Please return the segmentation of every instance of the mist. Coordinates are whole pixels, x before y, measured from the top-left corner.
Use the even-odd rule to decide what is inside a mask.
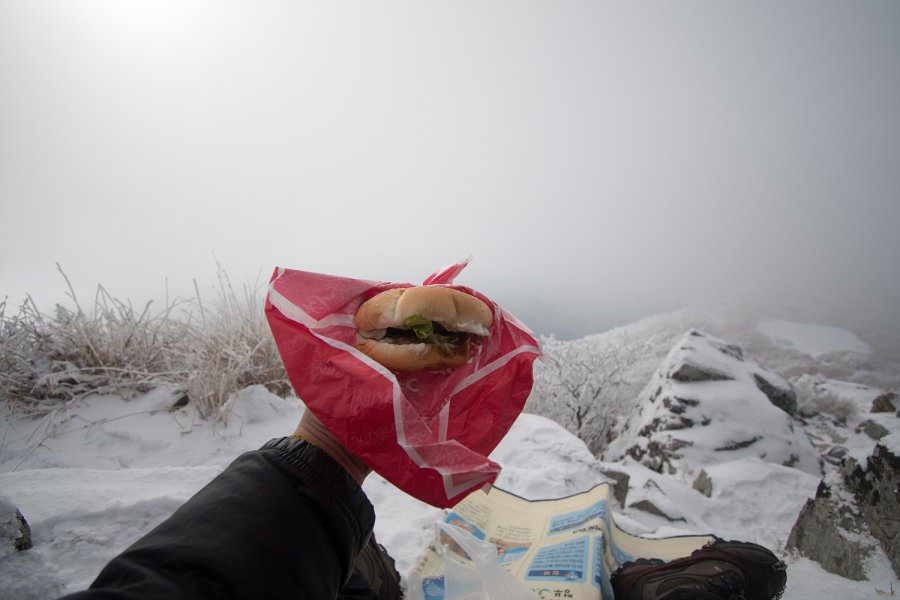
[[[59,262],[81,298],[90,300],[97,284],[137,304],[212,290],[218,260],[235,284],[264,283],[275,266],[377,280],[418,282],[443,265],[474,256],[458,283],[480,289],[541,333],[573,338],[717,295],[761,294],[899,321],[900,308],[900,4],[872,2],[717,3],[497,2],[438,4],[410,2],[350,3],[83,1],[79,3],[0,0],[0,296],[15,306],[29,294],[43,307],[67,299]]]

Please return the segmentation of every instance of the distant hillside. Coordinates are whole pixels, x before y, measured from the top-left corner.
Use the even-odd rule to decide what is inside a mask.
[[[825,570],[847,579],[873,583],[870,592],[884,595],[900,570],[900,498],[895,493],[900,483],[900,361],[897,324],[860,315],[839,315],[802,311],[785,306],[742,303],[691,308],[648,318],[608,332],[572,341],[544,340],[545,357],[536,366],[536,385],[526,409],[553,419],[581,438],[598,458],[608,462],[607,472],[628,487],[626,514],[635,509],[669,524],[700,523],[723,535],[743,529],[818,562]],[[756,501],[755,517],[740,516],[745,508]]]
[[[581,438],[598,455],[619,432],[624,422],[633,412],[640,394],[673,346],[688,331],[698,329],[739,346],[760,365],[777,373],[793,385],[808,388],[810,377],[837,380],[889,390],[900,389],[900,323],[871,317],[805,309],[774,303],[741,301],[691,306],[681,310],[649,317],[609,331],[570,341],[543,338],[544,358],[536,364],[536,385],[526,409],[553,419]]]

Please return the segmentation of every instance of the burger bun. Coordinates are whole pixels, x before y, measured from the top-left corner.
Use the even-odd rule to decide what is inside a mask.
[[[412,372],[460,367],[471,358],[471,339],[488,335],[493,321],[492,311],[486,303],[474,296],[453,288],[438,286],[422,286],[390,289],[374,296],[360,306],[354,320],[358,330],[357,349],[389,369],[396,371]],[[426,340],[409,337],[386,336],[389,329],[405,330],[407,319],[414,316],[442,326],[446,333],[433,336],[445,341],[434,343],[430,334]],[[394,332],[400,334],[411,332]]]
[[[362,332],[382,330],[391,327],[403,327],[406,319],[414,315],[420,315],[426,319],[439,323],[448,331],[459,331],[481,335],[487,335],[493,320],[492,312],[486,303],[471,295],[456,289],[438,286],[419,286],[421,287],[396,288],[377,294],[362,304],[355,317],[355,325]]]

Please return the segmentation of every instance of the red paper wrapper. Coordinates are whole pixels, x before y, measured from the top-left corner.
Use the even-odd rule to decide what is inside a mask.
[[[509,313],[482,294],[468,288],[449,285],[468,263],[464,261],[450,266],[426,278],[424,285],[446,285],[478,297],[492,308],[494,319],[488,338],[474,348],[472,360],[458,369],[395,374],[355,349],[357,331],[352,319],[361,303],[383,290],[412,285],[362,280],[277,268],[271,279],[265,312],[292,385],[299,397],[341,443],[380,475],[407,493],[438,508],[450,507],[473,491],[494,481],[501,468],[487,457],[505,435],[521,411],[532,387],[532,363],[540,354],[539,345],[532,333]]]

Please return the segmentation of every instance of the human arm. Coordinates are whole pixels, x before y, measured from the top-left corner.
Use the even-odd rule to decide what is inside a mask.
[[[289,437],[270,441],[259,450],[245,453],[179,509],[173,515],[110,562],[87,591],[67,596],[66,600],[181,598],[274,598],[333,599],[349,577],[354,559],[368,538],[374,523],[374,510],[359,486],[360,480],[335,461],[327,450],[313,444],[327,445],[328,440],[312,435],[309,441]],[[297,427],[302,434],[307,426]]]

